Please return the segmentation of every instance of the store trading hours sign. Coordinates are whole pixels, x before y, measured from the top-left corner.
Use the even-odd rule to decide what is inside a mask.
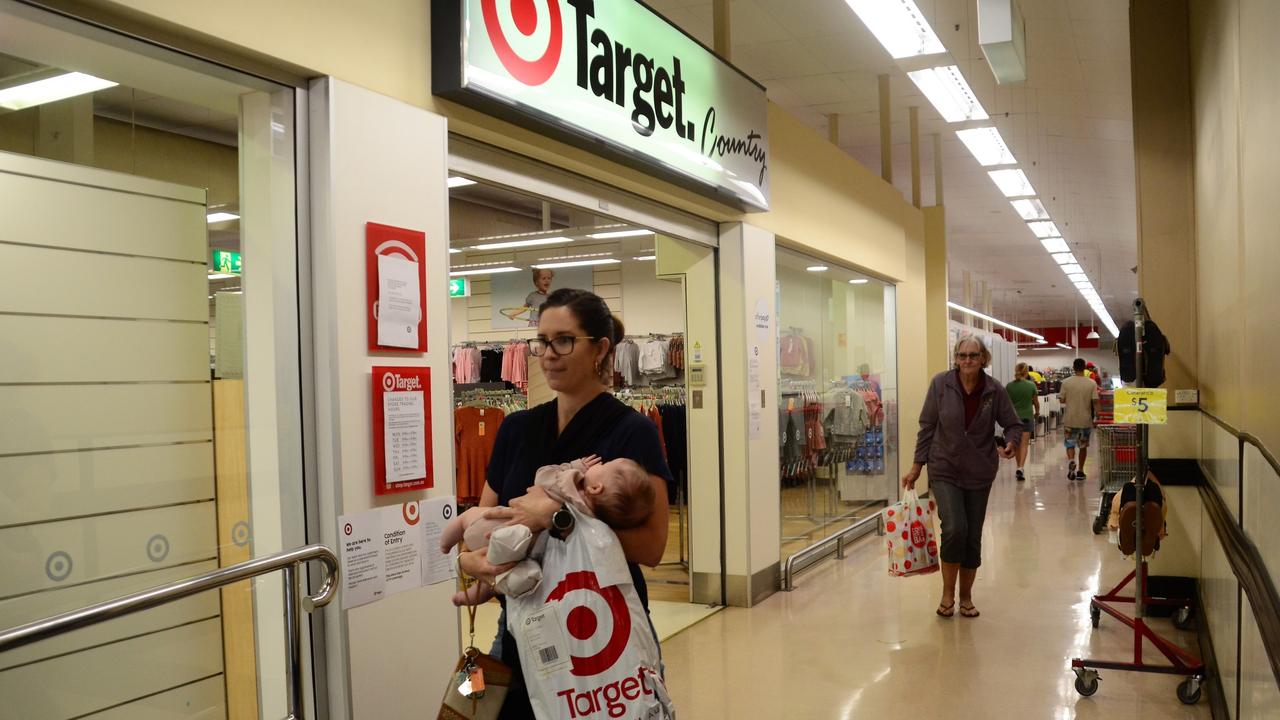
[[[770,184],[766,104],[765,89],[640,3],[630,0],[439,0],[433,3],[433,81],[436,94],[503,116],[528,116],[558,133],[567,132],[599,141],[615,159],[654,165],[711,194],[726,193],[750,208],[768,210]]]

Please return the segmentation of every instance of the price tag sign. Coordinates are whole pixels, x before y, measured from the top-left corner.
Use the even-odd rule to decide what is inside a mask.
[[[1120,388],[1114,392],[1114,421],[1118,424],[1167,424],[1167,390],[1156,388]]]

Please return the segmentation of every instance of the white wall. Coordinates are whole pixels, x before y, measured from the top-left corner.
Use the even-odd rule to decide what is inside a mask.
[[[337,547],[337,516],[453,492],[452,438],[447,303],[438,300],[447,296],[447,130],[444,118],[331,78],[314,81],[311,90],[311,157],[316,409],[322,537],[328,546]],[[459,656],[458,614],[451,604],[452,583],[440,583],[349,610],[341,609],[340,598],[325,609],[331,717],[388,718],[413,716],[439,704],[445,678]],[[369,221],[425,231],[428,352],[425,356],[371,356],[367,348],[364,226]],[[370,383],[372,365],[426,366],[431,369],[431,434],[435,475],[435,489],[375,498],[370,477],[372,468]]]
[[[680,283],[659,279],[656,275],[655,261],[624,261],[621,265],[621,293],[623,312],[622,316],[627,334],[638,335],[653,333],[667,334],[684,331],[685,314],[684,294]]]

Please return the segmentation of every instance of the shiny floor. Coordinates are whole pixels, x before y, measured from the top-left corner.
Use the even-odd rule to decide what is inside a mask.
[[[1090,595],[1113,585],[1133,567],[1104,536],[1093,536],[1089,527],[1098,502],[1096,455],[1089,460],[1089,482],[1068,484],[1060,430],[1033,444],[1025,483],[1015,483],[1013,462],[1004,463],[993,491],[984,538],[984,561],[974,593],[982,617],[941,619],[934,614],[941,590],[938,575],[906,579],[887,576],[883,546],[873,538],[863,542],[843,560],[830,560],[799,576],[795,592],[777,593],[753,609],[728,608],[662,642],[668,686],[682,718],[820,718],[887,717],[968,719],[1019,718],[1211,718],[1207,695],[1195,706],[1183,706],[1175,696],[1178,677],[1103,670],[1099,692],[1087,699],[1077,694],[1068,662],[1078,656],[1124,661],[1132,655],[1132,632],[1105,615],[1098,630],[1091,629],[1088,612]],[[1154,619],[1153,628],[1187,648],[1196,649],[1194,634],[1175,631],[1168,620]]]

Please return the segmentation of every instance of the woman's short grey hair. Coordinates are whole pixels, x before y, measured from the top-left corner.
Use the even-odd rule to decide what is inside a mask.
[[[980,336],[969,334],[965,334],[959,338],[954,347],[953,352],[953,365],[958,367],[958,363],[955,363],[955,355],[958,354],[963,346],[972,344],[976,345],[981,355],[982,367],[985,368],[990,364],[991,358],[991,353],[987,346]]]

